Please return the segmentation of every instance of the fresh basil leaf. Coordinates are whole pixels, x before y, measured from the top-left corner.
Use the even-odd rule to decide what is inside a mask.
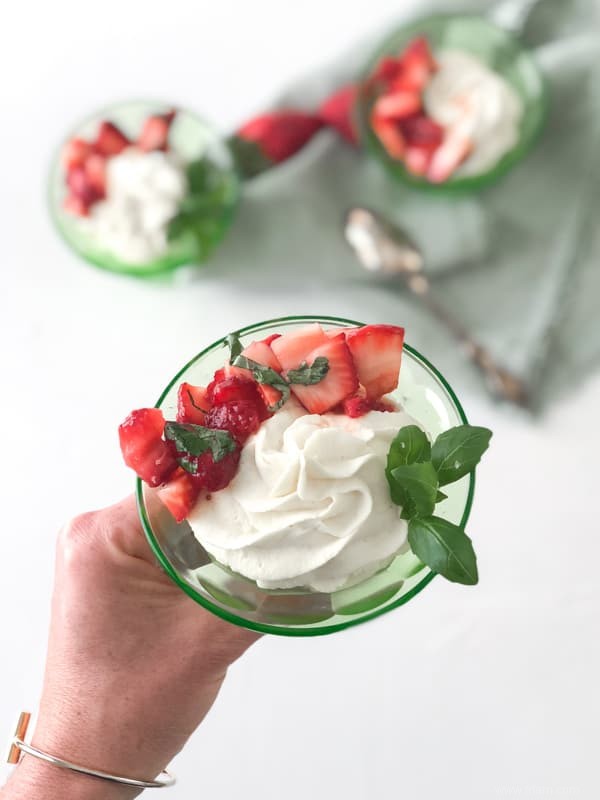
[[[235,442],[228,431],[208,428],[198,425],[167,422],[164,431],[166,439],[173,441],[178,453],[183,455],[183,461],[189,463],[189,456],[199,456],[210,450],[214,461],[218,462],[227,454],[233,452],[236,448]],[[182,462],[182,466],[186,467]]]
[[[230,350],[230,364],[233,364],[235,360],[239,357],[242,352],[243,348],[242,344],[239,337],[237,333],[230,333],[226,338],[226,343]]]
[[[421,462],[429,461],[431,457],[431,445],[425,433],[417,425],[409,425],[400,429],[390,446],[387,461],[387,470],[390,471],[399,466]]]
[[[466,425],[451,428],[438,436],[433,446],[431,458],[437,473],[440,486],[455,482],[473,470],[488,447],[492,432],[486,428]]]
[[[438,482],[436,472],[431,462],[401,465],[391,470],[388,476],[388,481],[394,502],[401,500],[398,504],[403,506],[404,510],[412,516],[416,514],[423,516],[429,516],[433,511],[435,506],[438,486]]]
[[[439,517],[432,516],[425,518],[414,518],[409,521],[408,530],[408,541],[413,552],[419,559],[433,570],[453,582],[469,585],[475,585],[478,581],[478,575],[476,558],[471,541],[463,529]]]
[[[437,491],[436,500],[436,504],[443,501],[443,500],[447,499],[447,495],[441,491],[439,490]]]
[[[306,362],[302,362],[297,369],[288,370],[286,377],[290,384],[309,385],[313,385],[322,381],[329,371],[329,362],[326,357],[318,356],[310,366]]]
[[[271,386],[279,391],[282,395],[279,401],[273,405],[269,407],[269,411],[273,412],[279,409],[290,398],[290,389],[288,384],[284,378],[275,370],[259,363],[242,355],[242,346],[239,337],[235,332],[227,336],[226,341],[230,349],[230,363],[235,366],[251,371],[254,378],[258,383]]]

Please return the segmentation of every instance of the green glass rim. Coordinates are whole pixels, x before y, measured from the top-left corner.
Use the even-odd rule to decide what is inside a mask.
[[[46,201],[50,217],[56,232],[69,251],[76,254],[83,262],[113,274],[150,279],[166,275],[180,267],[197,263],[192,250],[163,256],[146,265],[136,266],[128,265],[123,262],[121,267],[112,266],[104,261],[101,256],[82,251],[74,246],[60,223],[59,216],[60,211],[55,205],[52,194],[53,189],[52,180],[55,166],[60,160],[62,149],[69,136],[67,136],[55,148],[47,169],[46,193]],[[222,139],[224,147],[228,148],[225,138],[221,137],[216,127],[194,111],[176,104],[156,99],[140,98],[117,101],[94,111],[83,117],[71,127],[71,135],[91,121],[109,116],[114,109],[129,105],[145,105],[158,108],[173,108],[181,111],[193,118],[202,126],[212,131]],[[230,175],[235,192],[232,203],[224,212],[221,233],[214,241],[214,248],[218,247],[232,223],[237,212],[241,195],[241,179],[231,154]]]
[[[308,627],[280,627],[251,621],[230,612],[213,603],[196,592],[193,587],[182,579],[166,557],[153,531],[147,512],[143,495],[143,485],[141,479],[137,478],[135,492],[138,510],[143,529],[152,551],[162,568],[180,589],[206,609],[226,621],[242,627],[262,633],[294,637],[326,635],[366,622],[403,605],[423,590],[437,574],[429,569],[422,579],[412,589],[392,603],[369,612],[357,619],[352,619],[331,625],[316,628]],[[329,322],[349,326],[364,326],[364,322],[326,315],[299,315],[276,318],[251,324],[236,331],[241,336],[266,328],[291,322]],[[468,424],[467,416],[454,390],[438,369],[413,347],[405,343],[404,348],[418,361],[430,370],[448,393],[463,424]],[[217,348],[226,346],[226,336],[205,348],[186,363],[171,380],[158,398],[155,407],[159,406],[184,373],[207,353]],[[464,528],[470,515],[475,491],[475,470],[469,474],[469,486],[460,526]]]
[[[408,31],[421,25],[452,20],[474,21],[483,22],[502,34],[506,40],[527,57],[530,66],[536,74],[539,84],[538,102],[540,110],[538,119],[528,136],[520,138],[519,142],[497,162],[493,168],[483,173],[449,180],[441,184],[434,184],[408,172],[400,161],[395,160],[388,156],[372,129],[366,113],[366,103],[360,90],[354,116],[361,138],[367,149],[382,165],[386,171],[398,180],[420,190],[441,195],[449,195],[460,194],[481,189],[496,182],[515,166],[534,146],[540,138],[548,117],[550,95],[548,82],[534,55],[514,33],[499,26],[483,15],[471,13],[457,14],[449,12],[432,14],[401,26],[383,40],[371,55],[361,73],[359,84],[362,87],[379,59],[404,31]]]

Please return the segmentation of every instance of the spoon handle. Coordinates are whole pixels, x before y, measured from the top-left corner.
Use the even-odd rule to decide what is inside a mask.
[[[525,407],[529,405],[529,400],[527,388],[524,382],[512,373],[497,364],[489,351],[474,340],[460,321],[438,302],[431,294],[428,282],[424,281],[422,276],[407,280],[410,289],[418,295],[434,316],[444,323],[453,334],[466,354],[483,374],[490,389],[496,396],[521,406]]]

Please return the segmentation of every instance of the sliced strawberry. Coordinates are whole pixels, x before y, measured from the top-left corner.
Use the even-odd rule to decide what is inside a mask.
[[[419,177],[424,176],[427,172],[433,155],[425,149],[413,146],[407,146],[404,158],[404,163],[408,172]]]
[[[92,144],[83,139],[74,137],[64,145],[61,156],[62,163],[67,171],[78,166],[83,166],[87,158],[92,152]]]
[[[404,156],[406,145],[398,123],[395,121],[371,113],[371,125],[375,133],[389,156],[395,159],[402,159]]]
[[[84,205],[88,207],[101,198],[102,194],[92,186],[84,166],[72,168],[67,174],[66,179],[67,185],[72,195],[80,200]]]
[[[437,184],[445,182],[456,170],[470,154],[474,146],[472,139],[458,127],[449,130],[442,144],[438,147],[433,156],[427,172],[427,179],[431,182]]]
[[[326,337],[326,342],[317,347],[307,355],[303,356],[301,360],[311,365],[319,357],[324,357],[328,360],[329,369],[324,378],[316,384],[308,385],[291,384],[291,390],[309,413],[316,413],[321,414],[333,408],[349,396],[355,393],[358,388],[358,380],[352,357],[346,343],[344,333],[332,338]],[[299,361],[294,366],[299,366]]]
[[[162,438],[165,422],[162,412],[155,408],[144,408],[132,412],[119,427],[119,439],[124,460],[127,466],[133,469],[141,479],[151,486],[157,486],[167,480],[177,467],[177,463],[170,447]]]
[[[404,337],[404,328],[388,325],[368,325],[350,332],[346,336],[346,340],[354,361],[359,380],[365,389],[369,399],[378,399],[383,395],[394,390],[398,384],[399,375]]]
[[[179,387],[177,401],[177,413],[176,418],[178,422],[185,423],[203,425],[206,412],[210,409],[211,405],[208,399],[207,389],[200,386],[195,386],[186,382],[182,382]]]
[[[294,369],[306,360],[308,355],[320,345],[329,342],[329,337],[318,323],[314,323],[282,335],[282,336],[272,341],[271,347],[283,370]]]
[[[104,197],[106,194],[106,158],[98,153],[91,153],[85,161],[84,168],[87,179],[91,187],[97,191],[100,196]]]
[[[157,150],[166,151],[168,147],[168,139],[171,126],[176,114],[174,110],[164,114],[149,116],[145,121],[140,135],[137,140],[137,144],[140,149],[146,152]]]
[[[263,421],[269,414],[258,385],[253,378],[248,377],[248,370],[236,370],[245,374],[241,375],[237,374],[211,382],[207,388],[207,394],[212,406],[233,401],[242,401],[255,407],[259,417]]]
[[[388,93],[378,98],[373,107],[373,112],[375,116],[393,120],[401,120],[414,114],[421,110],[422,104],[420,93],[415,91],[411,92],[405,91],[395,91],[392,93]]]
[[[170,512],[177,522],[181,522],[187,517],[194,506],[200,494],[202,488],[201,482],[189,473],[181,468],[178,468],[168,483],[158,489],[157,493],[160,499]]]
[[[399,58],[390,56],[385,56],[380,60],[371,77],[369,83],[380,82],[388,84],[395,80],[399,75],[401,67]]]
[[[275,339],[280,338],[281,334],[277,333],[275,333],[266,337],[265,339],[261,340],[263,342],[268,345],[270,345]]]
[[[421,114],[417,114],[402,120],[400,126],[408,147],[413,147],[422,149],[432,152],[440,146],[444,138],[444,128],[428,117]]]
[[[89,206],[80,198],[72,194],[68,194],[63,201],[63,206],[64,210],[71,214],[78,216],[89,216]]]
[[[341,333],[345,334],[350,331],[358,329],[355,327],[338,327],[336,328],[329,329],[325,331],[326,335],[330,338],[333,338]]]
[[[395,88],[420,92],[423,90],[432,73],[438,68],[433,56],[427,39],[422,36],[414,39],[408,44],[399,59],[400,69],[399,73],[393,84]]]
[[[337,130],[342,137],[354,145],[358,144],[358,134],[352,117],[358,94],[358,90],[356,84],[349,84],[336,91],[321,104],[318,113],[325,124]]]
[[[94,146],[94,149],[99,153],[106,156],[112,156],[118,154],[131,144],[128,139],[116,125],[109,121],[103,121],[100,125]]]
[[[269,367],[281,374],[282,368],[275,354],[269,344],[279,337],[279,334],[275,334],[262,341],[254,341],[243,350],[243,355],[252,360],[262,365]],[[268,384],[258,384],[259,390],[267,407],[275,406],[281,398],[281,392]]]

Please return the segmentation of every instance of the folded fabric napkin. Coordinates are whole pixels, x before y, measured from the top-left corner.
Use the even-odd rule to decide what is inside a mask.
[[[543,134],[532,152],[496,185],[464,197],[443,199],[397,183],[363,152],[352,148],[331,131],[321,131],[297,156],[252,180],[245,187],[243,204],[230,235],[206,268],[245,289],[248,294],[294,287],[307,296],[306,310],[341,315],[365,321],[387,321],[406,325],[408,341],[440,365],[450,381],[485,393],[481,378],[458,351],[447,331],[397,282],[381,282],[364,272],[341,235],[343,214],[350,205],[369,205],[397,221],[421,244],[436,293],[501,363],[531,381],[536,407],[543,408],[551,398],[571,389],[600,360],[600,266],[597,262],[600,240],[593,213],[600,196],[598,147],[600,136],[600,38],[597,9],[593,0],[541,0],[523,23],[522,39],[533,51],[550,85],[550,112]],[[277,103],[281,106],[313,108],[336,87],[356,77],[379,36],[293,88]],[[494,13],[489,3],[470,2],[462,10]],[[422,15],[442,9],[456,11],[455,2],[422,8]]]

